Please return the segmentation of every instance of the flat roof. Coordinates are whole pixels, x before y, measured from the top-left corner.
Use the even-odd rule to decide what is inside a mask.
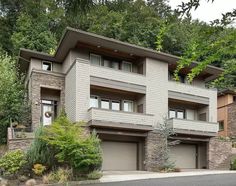
[[[111,38],[106,37],[92,33],[87,32],[69,27],[68,26],[65,30],[63,35],[57,47],[56,51],[54,55],[52,55],[45,53],[22,48],[20,49],[19,56],[20,66],[22,70],[27,70],[28,66],[27,62],[29,62],[31,58],[36,58],[50,61],[59,63],[63,62],[66,56],[71,49],[75,48],[78,42],[86,43],[92,45],[115,50],[121,52],[139,56],[142,57],[147,57],[156,59],[165,62],[172,64],[176,64],[176,62],[181,58],[174,55],[156,51],[152,49],[142,47],[128,43],[124,42]],[[209,65],[209,66],[203,71],[213,75],[212,79],[216,78],[220,74],[223,72],[223,69]],[[190,69],[198,65],[198,62],[192,62]]]

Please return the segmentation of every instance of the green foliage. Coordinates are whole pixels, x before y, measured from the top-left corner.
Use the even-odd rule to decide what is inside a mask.
[[[25,155],[23,151],[19,150],[15,150],[17,151],[11,151],[7,153],[2,157],[0,159],[0,166],[2,170],[3,168],[3,174],[6,175],[15,175],[26,163]]]
[[[100,179],[102,177],[102,173],[103,172],[99,171],[96,170],[92,172],[87,175],[87,179],[89,180],[93,180]]]
[[[29,113],[25,113],[28,107],[28,104],[24,100],[25,91],[23,83],[23,77],[22,75],[18,73],[15,59],[11,57],[5,53],[0,53],[0,128],[2,129],[0,133],[0,143],[6,143],[7,128],[10,124],[10,120],[21,122],[24,122],[24,120]]]
[[[231,170],[236,170],[236,159],[234,159],[231,166]]]
[[[56,165],[56,161],[54,157],[55,154],[52,148],[43,140],[40,138],[44,135],[43,128],[41,125],[36,131],[35,134],[35,138],[27,152],[27,160],[30,168],[31,166],[31,168],[36,164],[42,164],[47,166],[47,168],[51,168]]]
[[[45,175],[43,179],[44,179],[44,183],[63,183],[67,182],[71,179],[72,175],[72,170],[67,168],[58,168],[57,170],[53,171],[52,170],[49,174]]]
[[[37,17],[37,19],[34,18],[26,14],[21,14],[18,19],[16,23],[17,28],[13,34],[12,35],[11,39],[14,46],[15,51],[15,54],[17,54],[19,50],[19,48],[23,48],[32,49],[42,52],[50,52],[50,50],[54,49],[56,45],[56,40],[54,36],[48,29],[49,21],[47,17],[43,14]]]
[[[92,135],[86,134],[86,130],[83,128],[84,123],[71,123],[67,118],[65,114],[61,114],[52,125],[44,129],[44,134],[42,138],[46,142],[54,148],[56,152],[55,156],[59,162],[70,165],[73,169],[74,173],[88,173],[101,167],[102,160],[101,153],[100,141],[94,133]]]

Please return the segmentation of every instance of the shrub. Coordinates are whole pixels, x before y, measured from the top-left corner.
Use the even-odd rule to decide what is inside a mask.
[[[35,174],[39,176],[41,176],[46,169],[46,167],[41,164],[35,164],[33,169],[32,169]]]
[[[44,128],[44,132],[43,139],[55,149],[56,149],[56,157],[59,162],[66,164],[73,168],[74,173],[84,173],[86,174],[95,170],[100,169],[102,161],[101,152],[100,141],[94,132],[92,135],[86,133],[86,132],[83,126],[85,124],[81,122],[79,123],[72,123],[67,119],[66,114],[62,113],[52,125],[46,128]]]
[[[99,171],[96,170],[92,172],[87,175],[87,179],[91,180],[100,179],[102,177],[102,173]]]
[[[45,184],[52,183],[63,183],[67,182],[71,179],[72,175],[72,171],[71,169],[63,168],[59,168],[55,171],[53,171],[43,177],[43,181]]]
[[[26,164],[26,160],[24,152],[20,150],[15,150],[17,151],[11,151],[5,154],[0,160],[0,166],[3,170],[3,174],[6,175],[14,175]]]
[[[27,158],[30,170],[35,164],[40,164],[47,165],[48,169],[49,168],[53,167],[56,163],[54,162],[56,161],[54,157],[55,153],[54,153],[53,149],[50,149],[50,146],[43,140],[41,138],[43,135],[43,127],[41,126],[36,130],[35,134],[35,138],[29,149],[27,153]]]
[[[236,170],[236,159],[234,159],[231,165],[231,170]]]

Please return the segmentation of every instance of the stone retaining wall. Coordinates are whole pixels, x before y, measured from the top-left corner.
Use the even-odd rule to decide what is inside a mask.
[[[213,137],[215,138],[211,138],[208,145],[208,163],[209,161],[208,168],[211,169],[229,169],[230,167],[230,161],[228,162],[224,162],[231,159],[230,158],[232,153],[232,142],[221,139],[217,138],[219,137]],[[226,163],[226,167],[221,167],[222,163],[223,164]]]

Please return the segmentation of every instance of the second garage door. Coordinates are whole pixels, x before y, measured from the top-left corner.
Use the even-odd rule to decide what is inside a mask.
[[[175,162],[175,166],[179,168],[188,168],[195,169],[196,167],[196,145],[180,144],[178,145],[174,145],[176,146],[171,147],[170,152],[170,160],[173,162]]]
[[[101,146],[102,146],[103,155],[103,159],[102,170],[137,170],[137,143],[114,142],[110,141],[103,141]]]

